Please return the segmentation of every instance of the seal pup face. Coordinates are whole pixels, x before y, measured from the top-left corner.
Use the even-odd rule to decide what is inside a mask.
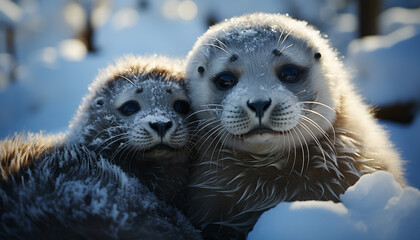
[[[128,146],[142,152],[147,156],[163,157],[177,149],[183,148],[188,141],[188,131],[186,126],[183,121],[189,112],[189,102],[183,89],[176,83],[153,79],[148,79],[137,83],[131,84],[125,78],[120,86],[115,87],[119,89],[114,99],[110,100],[109,111],[113,113],[116,118],[126,129],[125,134],[121,139],[126,138]]]
[[[329,70],[328,64],[338,64],[333,60],[335,56],[324,39],[304,22],[298,21],[285,16],[256,14],[231,19],[212,28],[200,38],[188,56],[186,77],[194,111],[198,118],[202,119],[201,128],[211,129],[202,138],[220,138],[219,143],[230,148],[243,150],[257,154],[274,154],[298,148],[316,140],[320,135],[325,135],[335,118],[334,83],[334,72]]]
[[[109,152],[113,158],[127,159],[138,158],[145,160],[164,161],[168,158],[175,160],[174,155],[179,155],[189,140],[189,131],[184,120],[190,112],[189,108],[190,104],[183,86],[182,73],[173,69],[168,69],[170,65],[166,58],[158,59],[141,59],[132,57],[119,61],[116,66],[109,67],[90,88],[92,95],[86,98],[79,115],[82,134],[85,144],[87,144],[97,152]],[[158,65],[160,60],[163,65]]]

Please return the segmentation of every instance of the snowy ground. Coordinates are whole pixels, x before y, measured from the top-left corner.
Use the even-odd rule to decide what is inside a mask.
[[[420,102],[420,44],[420,9],[391,8],[381,15],[381,35],[354,41],[357,24],[355,14],[356,8],[354,4],[346,8],[341,8],[342,1],[321,0],[317,1],[283,1],[271,0],[259,1],[247,0],[242,2],[217,0],[213,1],[190,1],[162,0],[148,1],[148,9],[138,10],[139,0],[123,0],[115,1],[103,0],[104,4],[94,14],[96,30],[95,41],[99,50],[93,54],[87,53],[83,44],[74,38],[74,33],[81,25],[76,21],[84,16],[77,6],[66,7],[67,0],[50,1],[22,1],[22,8],[7,8],[4,1],[0,3],[0,23],[9,21],[17,26],[17,40],[18,80],[12,84],[7,83],[7,67],[10,62],[4,48],[4,31],[0,28],[0,138],[23,131],[55,133],[65,131],[89,85],[100,68],[104,68],[117,57],[126,54],[150,55],[159,54],[182,58],[187,54],[195,41],[207,28],[206,22],[211,18],[217,20],[255,11],[289,13],[311,22],[328,34],[334,46],[338,48],[363,95],[370,104],[377,105],[399,102],[414,101]],[[348,237],[364,239],[388,237],[394,239],[406,232],[408,237],[420,232],[411,226],[419,226],[419,191],[413,188],[401,189],[387,174],[379,173],[365,178],[343,196],[343,204],[311,202],[303,203],[284,203],[263,215],[249,239],[265,239],[263,234],[279,234],[286,239],[304,237],[321,238],[326,231],[332,231],[328,239]],[[407,161],[406,168],[409,185],[420,189],[420,177],[417,173],[420,169],[420,116],[417,108],[417,117],[412,125],[381,122],[389,131],[391,139]],[[385,6],[420,7],[417,0],[408,1],[387,0]],[[367,191],[374,186],[376,191]]]
[[[262,215],[247,238],[251,240],[277,240],[280,235],[282,239],[308,239],[308,235],[312,239],[394,239],[418,239],[420,232],[419,226],[420,220],[420,190],[411,187],[403,188],[394,181],[392,174],[385,172],[379,172],[361,177],[357,184],[347,190],[341,197],[342,203],[313,201],[286,203],[282,203]]]

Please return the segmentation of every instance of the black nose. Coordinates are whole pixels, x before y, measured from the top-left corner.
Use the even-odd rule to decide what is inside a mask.
[[[172,126],[172,122],[170,121],[166,122],[149,122],[150,127],[157,132],[160,137],[162,137],[166,134],[167,130],[169,130]]]
[[[258,117],[261,123],[261,118],[263,117],[264,113],[269,107],[271,104],[271,99],[265,100],[260,100],[261,99],[251,102],[248,99],[247,104],[247,105],[252,111],[256,113],[256,117]]]

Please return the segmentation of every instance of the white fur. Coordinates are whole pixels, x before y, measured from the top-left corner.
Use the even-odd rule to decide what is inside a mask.
[[[299,21],[284,15],[260,13],[229,19],[210,28],[196,43],[188,56],[186,77],[194,114],[199,118],[197,147],[199,152],[197,162],[192,173],[189,195],[190,200],[189,213],[192,221],[203,229],[205,235],[218,238],[244,237],[261,213],[282,201],[307,200],[330,200],[339,201],[339,195],[356,182],[361,175],[379,170],[391,171],[397,179],[403,183],[402,162],[390,143],[385,133],[373,118],[367,106],[356,92],[337,54],[319,32],[303,21]],[[298,66],[303,76],[297,83],[291,83],[280,79],[278,70],[291,65]],[[238,83],[229,90],[220,90],[214,83],[216,76],[227,71],[236,77]],[[264,128],[259,128],[259,119],[248,103],[257,100],[271,100],[271,105],[267,107],[261,120]],[[320,52],[320,58],[314,57]]]

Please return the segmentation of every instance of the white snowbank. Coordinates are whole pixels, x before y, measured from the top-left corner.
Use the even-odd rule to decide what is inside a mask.
[[[341,197],[342,203],[311,201],[302,202],[282,203],[262,215],[248,236],[248,240],[291,239],[414,239],[420,235],[420,192],[417,188],[407,187],[403,188],[396,182],[391,174],[387,172],[380,171],[373,174],[364,175],[354,186],[349,188]]]
[[[382,105],[399,102],[405,102],[415,100],[420,101],[420,81],[417,80],[420,75],[419,61],[420,39],[420,28],[413,26],[407,26],[384,36],[375,36],[354,40],[350,44],[348,50],[348,63],[353,74],[355,74],[355,79],[362,90],[363,96],[366,96],[369,102],[378,105]]]
[[[385,128],[389,132],[390,138],[392,142],[397,148],[402,156],[402,159],[405,160],[406,177],[408,180],[408,184],[416,188],[420,188],[420,175],[417,173],[420,168],[420,150],[419,146],[420,138],[419,134],[420,132],[420,113],[418,113],[416,117],[414,122],[410,125],[403,125],[390,122],[380,122]]]
[[[418,65],[420,59],[419,55],[420,45],[418,44],[420,40],[420,8],[414,9],[392,8],[381,14],[380,19],[381,32],[386,33],[384,35],[371,36],[354,40],[348,45],[347,62],[362,92],[363,96],[367,97],[368,102],[375,105],[384,105],[401,102],[416,101],[420,101],[420,81],[417,80],[420,75],[420,69]]]

